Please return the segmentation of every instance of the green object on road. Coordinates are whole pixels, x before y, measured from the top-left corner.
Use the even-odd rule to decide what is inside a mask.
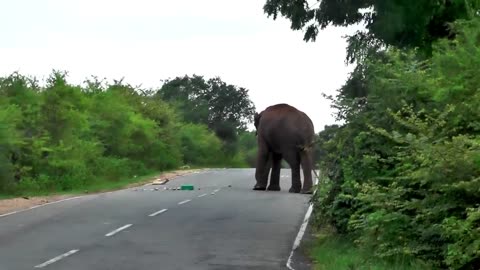
[[[194,190],[194,186],[192,185],[182,185],[181,188],[181,190]]]

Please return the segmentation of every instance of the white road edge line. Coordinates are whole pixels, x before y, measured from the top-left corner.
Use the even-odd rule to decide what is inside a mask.
[[[19,213],[23,212],[37,208],[49,205],[63,202],[67,201],[81,198],[86,197],[85,195],[83,196],[78,196],[64,199],[56,201],[45,203],[40,205],[36,205],[25,209],[15,211],[3,214],[0,214],[0,218]]]
[[[149,215],[149,217],[153,217],[162,213],[166,212],[168,209],[162,209],[162,210],[155,212]]]
[[[35,268],[42,268],[46,266],[56,262],[75,253],[79,251],[77,248],[76,250],[72,250],[68,252],[58,256],[41,264],[35,266]]]
[[[206,194],[199,195],[198,198],[200,198],[206,196],[208,194],[204,193]]]
[[[111,232],[106,234],[105,236],[108,237],[112,236],[117,233],[123,230],[128,228],[134,224],[128,224],[126,225],[121,227]]]
[[[306,213],[302,224],[297,235],[293,244],[292,249],[286,264],[286,267],[291,270],[296,270],[291,266],[292,262],[292,258],[294,254],[294,252],[299,246],[307,227],[311,215],[313,210],[313,205],[311,202],[308,209]],[[319,180],[316,176],[315,179],[316,177],[315,185],[317,185]],[[313,195],[316,193],[317,189],[315,189],[313,193]]]
[[[221,190],[219,189],[217,189],[212,192],[216,192],[215,193]]]
[[[180,205],[190,202],[192,200],[188,199],[190,200],[185,200],[178,203]]]

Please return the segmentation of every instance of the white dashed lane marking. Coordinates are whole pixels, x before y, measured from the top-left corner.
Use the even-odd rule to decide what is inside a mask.
[[[117,233],[132,226],[134,224],[128,224],[126,225],[121,227],[111,232],[106,234],[105,236],[108,237],[112,236]]]
[[[49,265],[61,260],[78,252],[80,250],[76,249],[73,249],[75,250],[70,250],[70,251],[58,256],[43,263],[35,266],[35,268],[42,268]],[[121,227],[106,234],[105,236],[108,237],[112,236],[132,226],[134,224],[128,224]],[[167,209],[162,209],[147,216],[152,217],[159,215],[169,210]],[[180,205],[185,204],[191,202],[191,199],[187,199],[178,203]],[[211,193],[211,195],[215,195],[219,190],[220,192],[220,188],[215,190]],[[5,215],[0,215],[0,217],[13,214],[17,212],[11,212],[13,213],[3,214]],[[204,197],[208,195],[207,193],[198,196],[198,198]],[[38,206],[34,206],[29,209],[33,209],[39,207],[40,207],[40,205]],[[70,198],[73,199],[75,198]]]
[[[154,217],[155,216],[163,213],[167,211],[169,209],[162,209],[162,210],[155,212],[149,215],[150,217]]]
[[[215,195],[219,190],[220,192],[220,189],[218,189],[214,190],[211,194],[211,195]]]
[[[190,202],[192,200],[188,199],[190,200],[185,200],[178,203],[180,205]]]
[[[58,256],[41,264],[35,266],[35,268],[42,268],[46,266],[56,262],[75,253],[79,251],[78,249],[76,250],[72,250],[68,252]]]

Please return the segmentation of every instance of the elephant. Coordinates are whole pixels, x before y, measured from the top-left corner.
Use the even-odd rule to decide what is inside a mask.
[[[254,124],[256,132],[258,148],[255,174],[256,182],[253,190],[259,190],[280,191],[280,172],[282,158],[290,165],[292,175],[290,193],[298,193],[311,194],[312,184],[312,146],[315,138],[313,121],[303,112],[290,105],[282,103],[270,106],[261,112],[254,115]],[[300,177],[300,166],[302,167],[304,178],[303,189]],[[267,184],[270,169],[271,167],[270,183],[267,188]]]

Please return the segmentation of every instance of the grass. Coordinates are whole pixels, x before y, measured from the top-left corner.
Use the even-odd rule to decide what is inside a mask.
[[[388,261],[373,257],[371,252],[364,251],[354,246],[352,242],[348,239],[331,232],[323,231],[318,233],[313,241],[308,244],[307,249],[307,253],[314,263],[314,270],[418,270],[426,270],[430,268],[418,262],[405,258],[399,258],[393,261]]]
[[[0,200],[5,199],[9,199],[14,197],[18,197],[16,196],[4,194],[0,194]]]
[[[73,189],[67,192],[69,194],[93,193],[110,191],[122,189],[132,184],[139,184],[144,183],[156,176],[162,173],[160,172],[154,172],[142,176],[136,177],[124,178],[119,180],[113,181],[103,180],[105,181],[96,181],[89,185],[85,187]]]
[[[98,180],[87,186],[79,188],[76,188],[64,191],[25,191],[15,192],[15,194],[0,194],[0,200],[5,199],[9,199],[19,197],[35,197],[40,196],[63,195],[76,195],[94,193],[104,192],[118,190],[123,189],[131,185],[136,184],[140,185],[141,184],[149,182],[153,178],[163,173],[167,173],[172,171],[166,171],[162,172],[153,172],[142,176],[136,177],[123,178],[118,180],[113,181],[105,180]]]

